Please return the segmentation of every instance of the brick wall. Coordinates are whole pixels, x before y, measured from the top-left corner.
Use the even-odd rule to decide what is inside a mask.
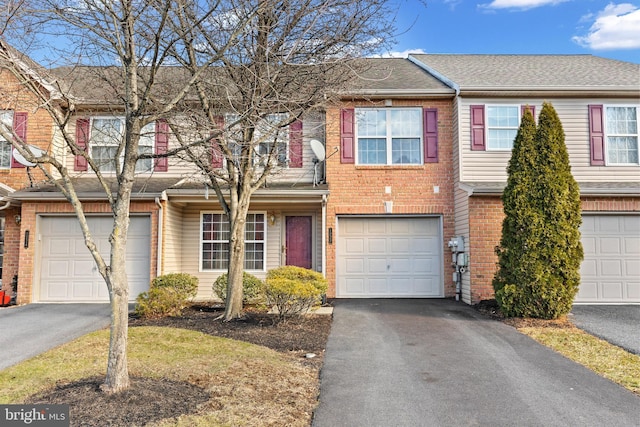
[[[346,214],[385,214],[384,201],[393,201],[393,215],[402,214],[428,214],[441,215],[443,219],[444,236],[443,240],[445,296],[455,296],[455,288],[452,282],[449,252],[446,243],[454,235],[453,170],[451,157],[452,149],[452,100],[393,100],[393,107],[403,106],[437,108],[438,114],[439,162],[421,165],[401,166],[358,166],[340,163],[340,153],[327,158],[326,167],[330,193],[327,206],[327,227],[336,230],[336,216]],[[326,114],[326,149],[328,156],[340,147],[340,108],[329,108]],[[335,297],[336,289],[336,239],[332,244],[327,241],[327,267],[326,276],[329,282],[328,297]],[[370,101],[346,103],[342,108],[384,106],[382,102],[376,105]],[[385,193],[386,186],[391,188],[391,194]],[[434,190],[434,186],[440,187],[438,194]]]
[[[34,275],[34,269],[38,267],[35,259],[38,249],[36,238],[37,234],[36,221],[37,215],[44,214],[73,214],[72,206],[66,202],[27,202],[22,204],[22,219],[19,240],[19,267],[18,271],[19,283],[17,303],[24,304],[33,301]],[[154,201],[132,201],[130,209],[131,213],[151,213],[151,239],[150,256],[151,260],[149,268],[151,278],[155,277],[157,260],[157,239],[158,209]],[[85,202],[83,208],[85,213],[100,213],[111,214],[110,206],[103,202]],[[24,248],[24,236],[26,230],[30,230],[30,243],[28,248]]]
[[[494,249],[500,243],[502,222],[504,216],[500,197],[470,197],[469,204],[470,240],[469,245],[470,266],[469,270],[471,285],[471,303],[475,304],[484,299],[491,299],[494,295],[492,282],[496,269],[497,257]],[[640,198],[635,197],[581,197],[581,205],[583,213],[590,212],[640,212]]]

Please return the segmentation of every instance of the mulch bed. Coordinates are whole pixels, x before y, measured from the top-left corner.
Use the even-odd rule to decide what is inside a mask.
[[[149,378],[131,378],[131,386],[127,391],[112,395],[107,395],[99,390],[103,378],[88,378],[68,384],[64,384],[31,397],[27,403],[69,404],[73,426],[120,426],[143,425],[150,422],[194,412],[199,405],[209,399],[208,393],[191,383]],[[204,304],[187,308],[181,317],[154,319],[141,319],[131,315],[128,326],[154,326],[173,327],[193,330],[212,335],[248,342],[300,357],[300,362],[319,371],[322,364],[324,350],[331,326],[331,315],[311,315],[279,321],[277,316],[258,311],[248,310],[243,318],[228,322],[219,319],[223,312],[223,308]]]

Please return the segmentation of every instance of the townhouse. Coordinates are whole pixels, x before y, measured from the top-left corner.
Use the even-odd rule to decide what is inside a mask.
[[[492,297],[491,282],[495,268],[494,248],[499,241],[502,215],[500,196],[506,182],[506,166],[523,107],[538,112],[543,101],[551,101],[563,122],[573,172],[580,185],[584,209],[583,240],[585,251],[579,302],[640,302],[640,164],[638,160],[638,115],[640,111],[640,66],[586,55],[413,55],[406,59],[369,59],[370,66],[353,89],[343,94],[340,103],[307,115],[280,134],[282,171],[253,195],[247,223],[245,270],[260,277],[279,265],[297,265],[323,272],[329,280],[328,298],[426,298],[457,297],[470,304]],[[131,224],[127,264],[132,298],[147,288],[152,277],[169,272],[187,272],[200,278],[198,299],[212,298],[211,283],[227,269],[228,228],[216,196],[189,162],[177,158],[140,162],[131,205]],[[12,167],[0,170],[4,208],[0,212],[5,228],[3,286],[18,276],[18,302],[107,301],[106,288],[91,259],[69,204],[56,190],[27,168]],[[93,89],[87,69],[65,70],[65,78],[82,88],[85,95],[69,128],[95,159],[109,159],[111,147],[101,137],[106,130],[122,127],[122,118],[108,109],[98,87]],[[56,153],[75,174],[75,182],[95,236],[106,254],[112,221],[105,196],[81,159],[59,149]],[[28,111],[27,142],[51,151],[55,144],[51,121],[25,98],[5,103],[3,113]],[[175,137],[162,121],[150,124],[140,144],[149,152],[160,153],[176,144]],[[27,64],[28,77],[45,73],[34,64]]]

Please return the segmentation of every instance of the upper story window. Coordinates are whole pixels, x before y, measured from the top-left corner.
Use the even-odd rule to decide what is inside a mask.
[[[116,172],[116,155],[124,134],[124,119],[117,117],[96,117],[91,119],[91,131],[89,140],[90,144],[90,155],[101,171],[106,172]],[[138,154],[149,154],[153,152],[155,136],[155,123],[149,123],[142,128],[140,136]],[[136,172],[149,172],[152,168],[152,159],[141,159],[136,164]],[[121,156],[120,161],[123,160]]]
[[[201,270],[227,270],[229,265],[229,247],[230,231],[229,222],[226,215],[222,213],[203,213],[201,217]],[[246,220],[245,239],[245,259],[244,268],[248,270],[264,270],[266,253],[266,225],[264,213],[249,213]]]
[[[639,164],[638,145],[639,138],[638,121],[638,108],[633,106],[606,106],[605,123],[606,141],[608,164]]]
[[[422,164],[423,130],[422,110],[418,108],[388,108],[386,109],[355,109],[355,127],[357,143],[357,163],[365,165],[389,165]]]
[[[594,166],[615,165],[640,165],[639,150],[640,135],[638,125],[640,118],[640,105],[601,105],[593,104],[588,106],[589,126],[590,164]]]
[[[12,147],[11,143],[8,141],[0,134],[0,169],[7,169],[11,167]],[[13,125],[13,111],[5,110],[0,110],[0,120],[7,129],[11,129]]]
[[[285,167],[291,166],[289,156],[290,150],[289,146],[290,140],[290,125],[283,126],[282,123],[288,119],[287,115],[277,113],[268,115],[257,123],[254,128],[253,139],[256,143],[254,151],[252,154],[254,163],[259,164],[266,164],[269,154],[273,153],[276,166]],[[242,123],[238,123],[236,126],[231,126],[229,136],[229,146],[236,158],[242,156],[243,134]],[[237,121],[239,116],[235,114],[227,114],[225,117],[225,123],[233,123]]]
[[[486,110],[487,132],[487,149],[492,150],[511,150],[520,124],[520,105],[510,106],[497,106],[487,105]]]

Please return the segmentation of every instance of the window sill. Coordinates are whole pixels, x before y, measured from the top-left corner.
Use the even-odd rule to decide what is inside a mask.
[[[407,170],[419,170],[425,168],[426,164],[422,164],[418,165],[357,165],[354,167],[358,170],[386,170],[390,169]]]

